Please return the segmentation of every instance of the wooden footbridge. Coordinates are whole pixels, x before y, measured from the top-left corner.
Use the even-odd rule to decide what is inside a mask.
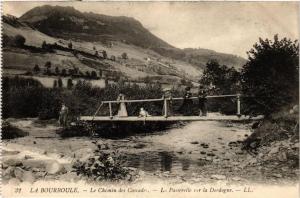
[[[222,115],[208,114],[208,116],[193,116],[173,115],[169,116],[168,111],[168,100],[176,101],[177,100],[183,100],[183,98],[174,98],[170,99],[166,98],[154,99],[129,100],[102,101],[100,105],[97,109],[93,116],[81,116],[80,121],[92,122],[96,122],[98,123],[103,122],[107,123],[108,122],[165,122],[188,121],[241,121],[258,120],[263,118],[263,116],[251,117],[245,115],[241,115],[241,100],[240,100],[242,96],[239,94],[234,94],[232,95],[219,95],[207,96],[206,99],[213,98],[236,98],[236,108],[237,110],[236,115]],[[140,103],[143,102],[163,102],[164,106],[164,110],[163,115],[157,116],[123,116],[113,115],[112,104],[131,103]],[[102,107],[107,105],[109,109],[109,116],[97,116]],[[198,99],[198,97],[191,97],[190,100]]]

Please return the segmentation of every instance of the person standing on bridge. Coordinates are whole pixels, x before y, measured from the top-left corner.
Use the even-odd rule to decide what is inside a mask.
[[[191,116],[193,111],[193,102],[191,98],[192,96],[191,89],[190,87],[186,87],[185,90],[183,100],[183,102],[179,110],[183,115],[187,116]]]
[[[121,102],[124,100],[125,100],[125,96],[124,94],[120,92],[120,94],[118,96],[117,100],[120,101],[119,106],[119,107],[118,111],[117,116],[122,117],[127,117],[128,115],[126,106],[125,102]]]
[[[167,101],[163,104],[163,109],[162,113],[163,115],[168,116],[171,116],[173,114],[172,103],[172,93],[170,88],[167,88],[163,89],[163,91],[164,93],[162,98],[164,98],[162,99]],[[165,110],[168,113],[165,115]]]
[[[207,100],[207,90],[205,86],[201,85],[200,84],[198,93],[199,105],[199,116],[207,116],[207,104],[206,106]]]
[[[59,114],[59,122],[60,126],[66,127],[67,126],[67,122],[69,110],[67,106],[63,103]]]

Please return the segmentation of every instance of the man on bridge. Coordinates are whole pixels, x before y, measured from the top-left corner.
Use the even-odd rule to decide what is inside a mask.
[[[206,107],[207,100],[206,95],[207,97],[207,90],[205,86],[201,85],[200,84],[198,93],[199,103],[199,116],[207,116],[207,105]]]

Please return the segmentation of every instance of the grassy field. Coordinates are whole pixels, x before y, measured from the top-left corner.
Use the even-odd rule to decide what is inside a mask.
[[[106,61],[101,61],[94,59],[89,61],[87,57],[83,63],[82,57],[75,57],[72,53],[56,50],[55,53],[31,53],[30,51],[17,48],[4,48],[3,53],[3,62],[4,68],[22,70],[26,71],[31,70],[36,63],[42,68],[47,61],[51,61],[53,69],[57,66],[61,69],[72,69],[75,65],[83,72],[101,69],[103,64],[109,65],[109,70],[118,71],[128,78],[136,80],[140,78],[158,76],[162,76],[162,79],[166,77],[166,81],[174,80],[170,83],[177,81],[173,76],[182,77],[186,77],[187,79],[197,81],[202,71],[194,66],[187,63],[164,57],[149,49],[145,49],[132,45],[127,44],[120,42],[112,42],[112,46],[108,46],[100,42],[71,41],[74,49],[78,49],[89,53],[93,53],[97,50],[100,54],[103,49],[107,52],[108,58],[112,56],[116,56],[116,61],[104,60]],[[25,44],[30,46],[41,47],[43,42],[52,44],[56,42],[60,45],[67,47],[69,42],[65,40],[51,37],[44,34],[25,25],[20,27],[14,27],[4,22],[3,34],[13,37],[19,34],[25,37],[26,41]],[[128,59],[122,59],[121,54],[126,52],[128,56]]]

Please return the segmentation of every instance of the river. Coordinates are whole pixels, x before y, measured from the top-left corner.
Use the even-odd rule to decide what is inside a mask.
[[[27,151],[43,154],[51,156],[55,159],[62,158],[71,161],[75,158],[80,159],[93,154],[93,151],[96,147],[93,141],[101,145],[105,145],[109,151],[118,151],[122,156],[126,157],[125,166],[133,167],[143,172],[148,175],[155,175],[159,177],[180,177],[181,179],[188,180],[192,178],[209,178],[209,175],[220,174],[229,177],[241,176],[242,173],[246,177],[252,176],[243,171],[243,162],[253,157],[241,150],[240,142],[251,134],[249,124],[235,123],[230,123],[211,121],[200,121],[188,123],[180,127],[158,132],[134,135],[119,139],[92,138],[86,137],[61,138],[54,132],[58,129],[55,123],[42,123],[35,119],[15,119],[10,122],[20,128],[29,132],[29,136],[4,141],[4,149],[17,150],[22,152]],[[256,175],[261,174],[256,171]]]

